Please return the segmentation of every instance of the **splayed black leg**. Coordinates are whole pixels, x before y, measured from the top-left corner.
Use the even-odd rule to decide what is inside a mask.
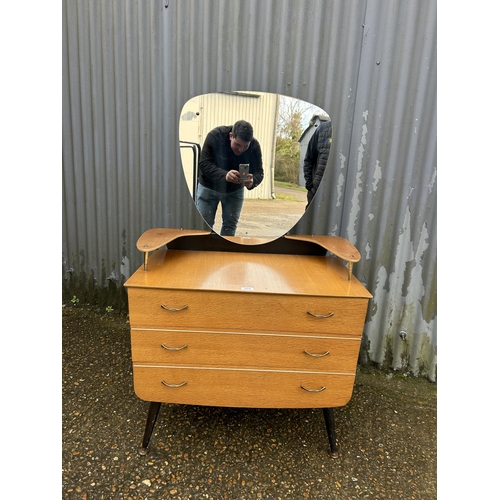
[[[153,431],[157,418],[161,405],[161,403],[155,402],[151,402],[150,405],[147,419],[145,432],[144,434],[142,446],[139,450],[139,455],[146,455],[148,451],[147,447]]]
[[[323,412],[329,441],[331,452],[333,457],[337,459],[338,455],[336,441],[335,425],[334,420],[333,408],[323,408]]]

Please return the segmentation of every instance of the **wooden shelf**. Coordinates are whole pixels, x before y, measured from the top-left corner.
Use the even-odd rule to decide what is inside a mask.
[[[344,238],[335,236],[311,235],[288,235],[272,240],[261,238],[221,237],[208,230],[198,230],[163,228],[152,228],[143,233],[137,242],[137,249],[144,253],[144,270],[148,270],[148,261],[149,253],[169,244],[174,248],[210,250],[210,245],[213,250],[234,252],[263,253],[280,253],[301,254],[305,245],[309,254],[311,247],[318,247],[325,251],[329,252],[348,263],[348,275],[351,280],[353,263],[360,260],[360,254],[353,244]],[[190,238],[191,245],[184,243],[180,246],[179,239]]]

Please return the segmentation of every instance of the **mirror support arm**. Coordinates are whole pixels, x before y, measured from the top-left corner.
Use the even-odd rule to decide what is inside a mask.
[[[211,231],[201,230],[195,230],[163,228],[153,228],[155,229],[150,229],[144,232],[136,243],[137,249],[144,253],[144,271],[148,271],[148,260],[149,252],[156,250],[176,239],[183,236],[194,236],[207,235],[211,233]]]
[[[319,236],[307,235],[285,235],[285,238],[290,239],[313,242],[321,246],[326,250],[337,256],[339,258],[348,262],[348,280],[351,280],[353,269],[353,263],[359,261],[361,257],[359,252],[354,245],[344,238],[335,236],[325,236],[317,235]]]

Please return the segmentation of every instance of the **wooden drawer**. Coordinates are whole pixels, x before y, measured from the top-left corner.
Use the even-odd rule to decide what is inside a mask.
[[[214,369],[207,369],[143,366],[134,365],[134,387],[136,395],[143,400],[165,403],[264,408],[315,408],[343,406],[351,399],[355,375],[324,374],[277,371],[265,371]],[[163,383],[179,386],[180,387],[168,387]],[[301,387],[311,390],[321,392],[308,392]]]
[[[130,323],[132,328],[187,329],[222,331],[248,331],[257,332],[266,331],[310,333],[331,333],[361,337],[368,304],[368,298],[334,298],[303,295],[263,294],[248,292],[229,292],[170,290],[139,288],[128,288]],[[308,313],[312,313],[324,317],[316,317]]]
[[[171,365],[183,365],[217,367],[280,368],[319,371],[329,371],[355,374],[361,339],[356,338],[338,339],[330,337],[320,338],[309,336],[275,335],[264,334],[260,335],[236,333],[184,332],[175,331],[132,330],[132,361],[142,363],[159,363]]]

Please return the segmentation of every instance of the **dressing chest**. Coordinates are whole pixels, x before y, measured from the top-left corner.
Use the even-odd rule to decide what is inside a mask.
[[[274,241],[261,244],[243,245],[207,231],[168,229],[151,229],[143,234],[136,245],[144,254],[144,263],[125,283],[128,293],[134,389],[138,398],[151,402],[140,453],[145,455],[161,403],[168,403],[256,408],[323,408],[331,452],[337,454],[332,408],[346,405],[352,395],[361,340],[370,294],[352,274],[352,264],[360,259],[359,252],[346,239],[330,236],[284,236]]]

